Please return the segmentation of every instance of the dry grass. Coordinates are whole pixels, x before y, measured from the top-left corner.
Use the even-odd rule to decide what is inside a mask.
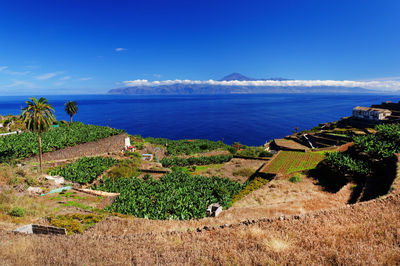
[[[90,234],[70,236],[24,236],[0,231],[0,256],[4,264],[17,265],[31,264],[36,265],[50,264],[97,265],[160,264],[260,264],[300,264],[329,265],[334,264],[357,265],[396,264],[400,263],[400,231],[399,195],[385,199],[326,212],[320,212],[298,219],[268,222],[261,222],[248,226],[242,225],[224,229],[205,231],[201,233],[188,232],[169,234],[159,234],[155,233],[145,234],[109,236],[97,231]],[[16,252],[20,244],[22,253]]]
[[[84,233],[72,236],[23,235],[6,232],[2,229],[11,229],[0,224],[0,265],[41,265],[45,264],[90,265],[166,264],[255,264],[259,265],[304,264],[322,265],[341,264],[351,265],[370,264],[400,264],[400,195],[393,195],[386,198],[344,207],[351,193],[350,184],[344,187],[337,193],[325,192],[310,179],[305,177],[298,183],[291,183],[285,177],[272,181],[261,189],[250,194],[216,218],[186,221],[155,221],[127,216],[119,217],[109,217]],[[61,207],[66,198],[50,200],[49,196],[37,198],[26,197],[10,190],[9,195],[1,191],[0,198],[5,205],[12,206],[16,205],[35,210],[42,215]],[[308,213],[317,210],[298,219],[263,221],[248,226],[238,223],[243,220],[286,215]],[[97,205],[99,198],[87,199],[85,194],[79,194],[70,201]],[[223,224],[235,224],[223,229],[196,232],[196,228],[205,226],[216,227]],[[57,213],[71,213],[69,208],[59,209]],[[321,209],[331,209],[328,211],[317,211]],[[38,216],[28,216],[28,220]],[[231,169],[236,169],[235,163]],[[19,221],[9,220],[14,223]]]
[[[265,164],[265,161],[255,160],[249,160],[245,159],[233,158],[232,160],[226,163],[222,167],[216,168],[212,168],[202,171],[201,175],[210,176],[215,176],[226,177],[232,180],[237,181],[243,183],[247,181],[248,177],[252,174],[264,164]]]

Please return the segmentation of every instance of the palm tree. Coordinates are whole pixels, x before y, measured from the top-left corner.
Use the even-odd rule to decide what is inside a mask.
[[[38,133],[39,152],[40,170],[42,174],[42,152],[41,133],[42,133],[48,130],[56,119],[54,113],[54,109],[51,105],[47,103],[47,99],[42,97],[38,100],[32,96],[30,99],[32,101],[26,101],[27,106],[21,110],[23,111],[21,117],[25,124],[27,129],[32,132]]]
[[[72,124],[72,117],[76,114],[78,110],[77,103],[74,101],[69,101],[65,103],[65,109],[66,113],[70,116],[70,121]]]

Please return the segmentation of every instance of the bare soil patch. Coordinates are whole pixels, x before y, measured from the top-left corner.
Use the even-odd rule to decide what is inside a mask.
[[[254,174],[261,166],[265,164],[265,161],[234,158],[232,160],[226,163],[222,166],[217,168],[210,168],[206,170],[199,173],[200,175],[209,176],[216,176],[229,178],[229,179],[243,183],[251,176],[249,175],[241,175],[239,170],[244,168],[253,170]]]

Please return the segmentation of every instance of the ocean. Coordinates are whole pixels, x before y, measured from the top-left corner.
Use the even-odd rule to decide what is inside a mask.
[[[309,129],[321,123],[338,120],[342,117],[351,116],[352,108],[357,105],[368,106],[386,101],[399,102],[400,95],[349,95],[283,94],[249,95],[235,95],[146,96],[130,95],[56,95],[45,96],[53,106],[58,120],[70,120],[64,110],[64,103],[69,100],[73,100],[78,103],[79,111],[73,119],[85,123],[113,127],[126,130],[129,134],[176,139],[194,139],[201,138],[213,140],[220,140],[228,144],[238,141],[247,145],[262,145],[268,140],[275,138],[280,138],[293,133],[297,126],[300,130]],[[27,96],[1,96],[0,101],[0,115],[20,114],[25,101],[30,97]]]

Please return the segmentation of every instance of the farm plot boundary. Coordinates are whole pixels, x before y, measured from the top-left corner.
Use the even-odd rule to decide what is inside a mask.
[[[324,153],[318,152],[308,152],[286,151],[279,151],[277,155],[259,171],[262,173],[269,174],[288,174],[293,173],[299,171],[311,169],[316,167],[320,161],[322,161],[325,157]]]

